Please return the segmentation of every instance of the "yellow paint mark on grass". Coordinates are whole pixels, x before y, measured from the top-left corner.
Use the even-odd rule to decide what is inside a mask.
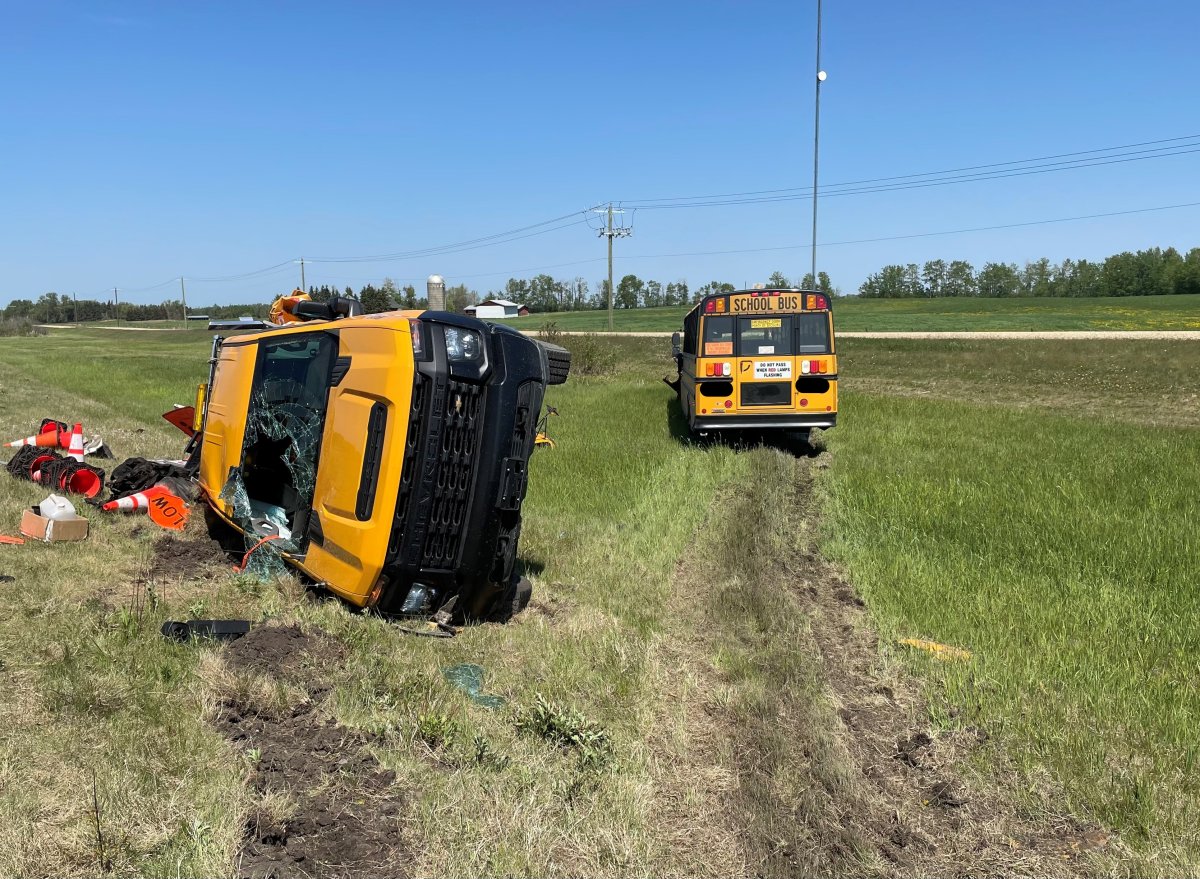
[[[926,640],[913,638],[899,639],[900,644],[925,651],[943,661],[959,660],[964,661],[972,658],[971,652],[965,649]]]

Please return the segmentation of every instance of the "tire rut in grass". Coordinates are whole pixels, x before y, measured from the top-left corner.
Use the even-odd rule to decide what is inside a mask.
[[[288,798],[294,808],[255,811],[247,820],[243,845],[237,860],[237,876],[257,879],[289,879],[303,877],[397,877],[406,875],[405,865],[411,862],[400,827],[408,799],[396,786],[394,773],[381,767],[369,751],[370,739],[362,733],[341,726],[322,712],[321,702],[332,686],[322,669],[335,665],[341,654],[335,641],[320,631],[304,632],[295,626],[263,626],[227,647],[224,655],[227,667],[236,672],[270,676],[283,683],[304,688],[310,698],[288,709],[273,708],[230,697],[221,702],[215,725],[239,753],[250,755],[253,766],[248,783],[259,797],[274,795]]]
[[[735,827],[745,875],[778,876],[824,875],[1077,875],[1100,866],[1089,857],[1108,843],[1106,833],[1066,816],[1028,819],[1015,794],[1017,777],[1006,778],[1002,752],[988,752],[993,771],[977,773],[967,763],[988,738],[980,729],[933,730],[927,723],[926,701],[917,682],[899,670],[882,667],[878,640],[864,606],[854,590],[805,538],[797,545],[796,530],[815,520],[810,463],[769,452],[756,452],[756,478],[733,488],[713,506],[713,521],[722,523],[727,539],[718,544],[704,537],[714,531],[706,527],[676,574],[676,601],[693,605],[694,642],[686,649],[705,689],[722,697],[706,699],[695,713],[704,728],[696,763],[726,753],[736,784],[726,789],[722,812]],[[725,747],[703,745],[715,733],[727,738]],[[739,534],[731,523],[753,523]]]

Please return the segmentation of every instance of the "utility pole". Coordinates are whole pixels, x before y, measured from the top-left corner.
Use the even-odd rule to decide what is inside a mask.
[[[812,229],[811,272],[813,290],[817,288],[817,260],[816,256],[817,244],[818,179],[819,139],[820,95],[821,83],[826,79],[827,75],[821,68],[820,54],[821,42],[821,0],[817,0],[816,55],[815,103],[813,171],[813,206]]]
[[[632,228],[626,227],[613,227],[613,221],[614,213],[623,214],[622,210],[614,210],[611,201],[605,209],[593,209],[595,213],[607,213],[607,226],[599,231],[599,236],[608,238],[608,326],[610,333],[614,328],[613,320],[614,298],[613,269],[613,238],[618,237],[629,237],[632,233]]]
[[[186,293],[184,278],[180,278],[181,293],[183,312],[183,328],[187,330],[187,316]]]
[[[118,290],[115,286],[113,289],[114,295],[114,304],[116,325],[120,326],[119,301]]]
[[[78,311],[78,307],[77,294],[73,292],[72,295],[74,305],[73,310],[74,321],[78,327],[81,323],[80,321]]]
[[[305,278],[305,269],[304,260],[302,256],[299,261],[300,265],[301,275],[301,292],[307,292],[307,288]]]

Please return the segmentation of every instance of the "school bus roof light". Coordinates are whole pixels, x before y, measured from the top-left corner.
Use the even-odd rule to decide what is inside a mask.
[[[715,309],[716,300],[709,299],[705,304],[705,313],[713,313]]]
[[[725,313],[727,305],[727,299],[723,297],[716,300],[716,313]]]

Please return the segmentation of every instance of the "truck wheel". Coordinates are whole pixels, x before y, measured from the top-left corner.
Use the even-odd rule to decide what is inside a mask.
[[[501,623],[509,621],[517,614],[524,610],[530,600],[532,592],[532,583],[525,577],[513,577],[510,581],[508,588],[497,596],[488,615],[488,621]]]
[[[545,342],[537,341],[547,357],[548,371],[547,385],[558,385],[566,382],[569,374],[571,358],[571,352],[563,347]]]

